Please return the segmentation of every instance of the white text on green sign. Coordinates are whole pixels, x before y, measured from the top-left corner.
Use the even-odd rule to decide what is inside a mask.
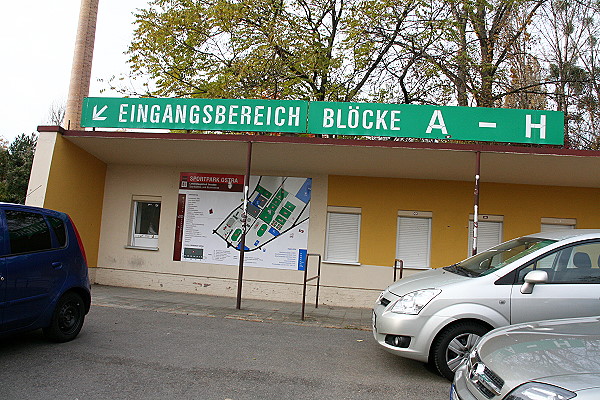
[[[329,134],[401,137],[436,139],[447,139],[469,141],[491,141],[520,143],[563,144],[563,114],[559,112],[534,110],[469,107],[457,107],[401,104],[312,102],[309,107],[308,132]]]
[[[85,98],[83,107],[82,126],[94,127],[132,128],[235,131],[258,131],[302,133],[306,132],[307,102],[286,100],[267,102],[261,100],[203,99],[165,99],[143,98],[130,99],[112,98]]]
[[[488,141],[558,145],[563,144],[563,113],[552,111],[470,107],[435,106],[403,104],[314,102],[287,100],[218,99],[156,99],[86,98],[83,105],[82,126],[91,127],[143,129],[162,129],[273,132],[419,138],[434,139],[447,139],[463,141]]]

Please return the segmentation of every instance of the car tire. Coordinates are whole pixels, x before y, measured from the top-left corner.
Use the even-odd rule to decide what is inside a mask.
[[[433,344],[430,358],[430,362],[437,370],[441,375],[452,381],[456,370],[464,360],[468,357],[469,353],[475,345],[480,337],[487,333],[490,329],[481,324],[470,322],[460,322],[444,329],[437,337]]]
[[[44,334],[49,340],[56,342],[66,342],[74,339],[79,333],[83,326],[85,315],[85,308],[83,299],[76,293],[70,292],[63,295],[59,300],[54,311],[50,325],[42,330]]]

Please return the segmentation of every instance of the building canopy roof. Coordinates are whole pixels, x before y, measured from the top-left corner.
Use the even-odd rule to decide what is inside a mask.
[[[40,126],[39,132],[59,132],[69,141],[107,164],[167,166],[196,171],[208,170],[243,174],[246,168],[248,143],[252,143],[252,174],[282,173],[305,176],[320,174],[467,181],[474,180],[477,151],[481,156],[481,182],[487,182],[600,188],[600,152],[563,149],[550,147],[545,148],[479,144],[435,143],[322,138],[291,136],[277,136],[226,134],[178,134],[150,132],[71,131],[56,127]]]

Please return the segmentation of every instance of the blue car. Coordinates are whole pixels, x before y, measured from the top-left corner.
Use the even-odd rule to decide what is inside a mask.
[[[70,217],[65,213],[39,208],[14,204],[0,203],[0,336],[10,335],[21,332],[42,329],[47,338],[56,342],[64,342],[72,340],[79,334],[91,305],[91,290],[85,253],[80,237]]]

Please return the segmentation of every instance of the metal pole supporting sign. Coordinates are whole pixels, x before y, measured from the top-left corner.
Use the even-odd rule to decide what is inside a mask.
[[[243,272],[244,262],[245,246],[247,227],[247,208],[249,189],[249,185],[251,165],[252,147],[252,141],[248,142],[247,157],[247,163],[246,172],[244,180],[243,203],[243,211],[242,222],[243,222],[241,239],[239,247],[239,262],[238,279],[237,296],[236,309],[241,309],[242,284],[243,280]]]

